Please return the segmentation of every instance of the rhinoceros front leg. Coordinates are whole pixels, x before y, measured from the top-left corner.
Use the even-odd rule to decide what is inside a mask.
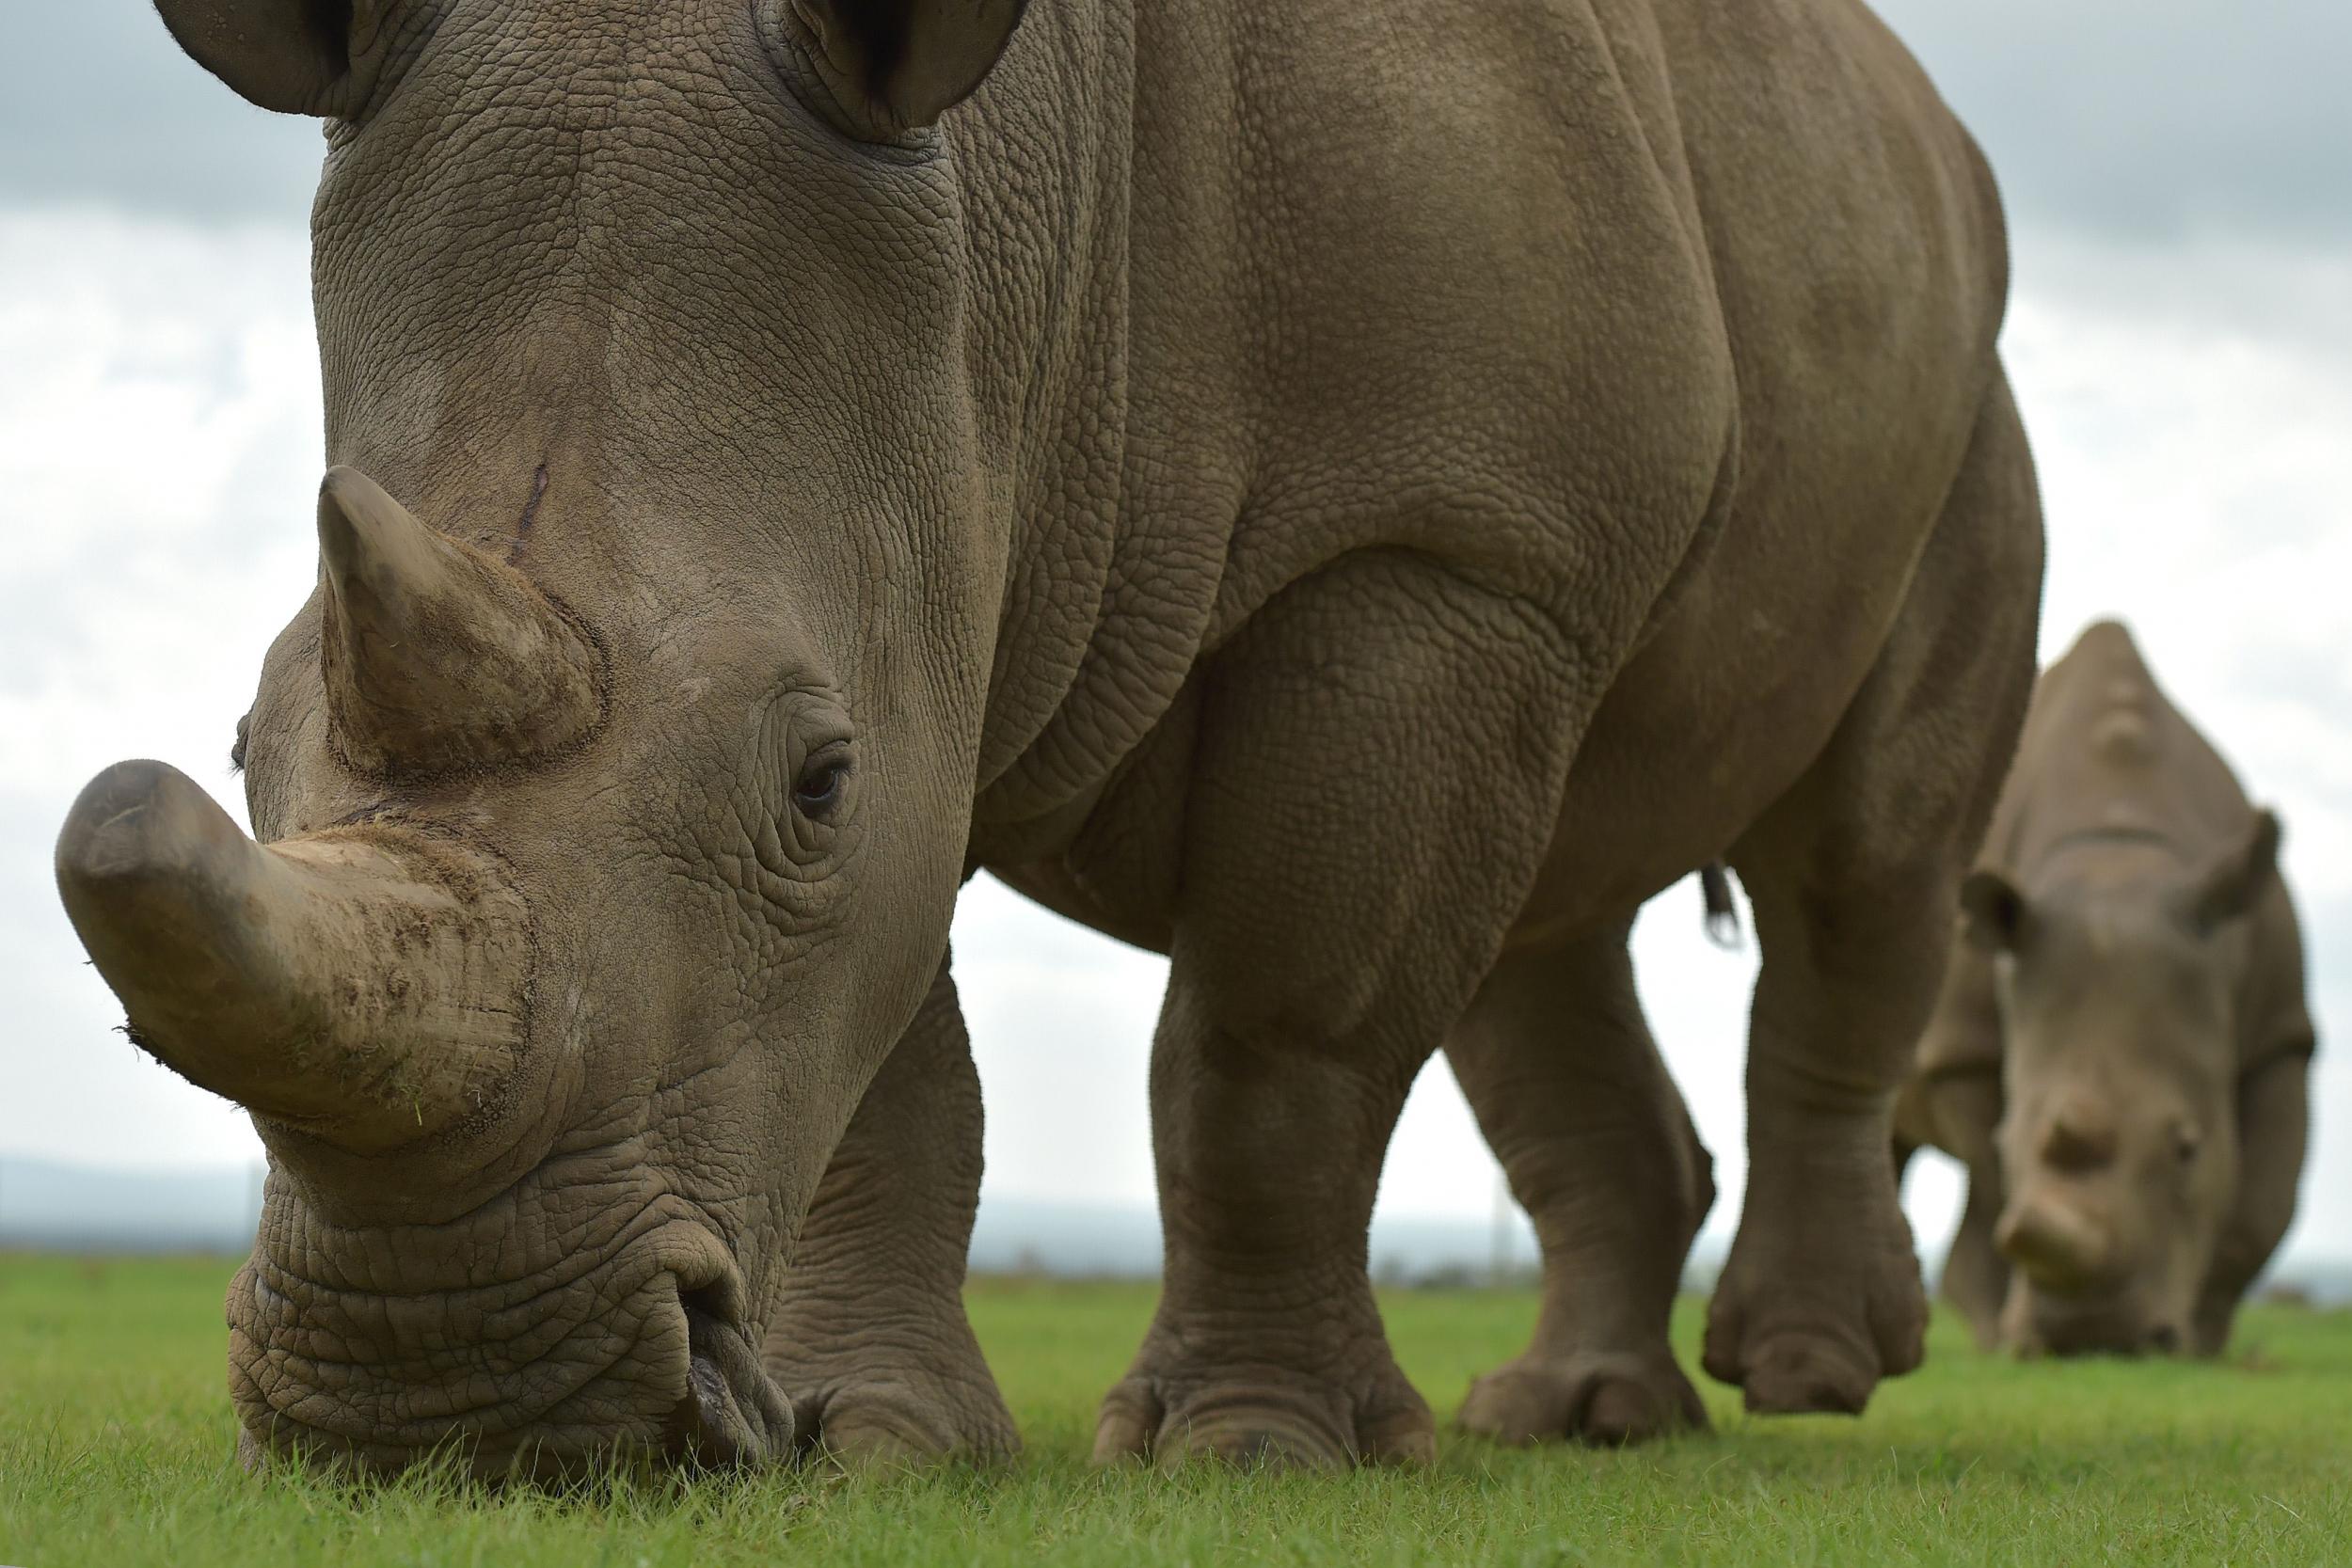
[[[2016,742],[2031,684],[2042,534],[2030,465],[2006,387],[1996,387],[1894,627],[1827,746],[1803,778],[1736,845],[1731,860],[1752,897],[1763,962],[1752,1011],[1747,1079],[1750,1170],[1742,1219],[1710,1308],[1703,1365],[1711,1375],[1743,1387],[1750,1410],[1860,1412],[1880,1378],[1908,1371],[1921,1360],[1927,1307],[1888,1154],[1896,1092],[1909,1074],[1948,958],[1959,885],[1977,850]]]
[[[1965,1205],[1945,1261],[1941,1284],[1941,1296],[1965,1319],[1979,1348],[1990,1351],[1998,1344],[2000,1311],[2009,1291],[2010,1267],[1994,1243],[1995,1228],[2006,1197],[1994,1134],[2002,1112],[2001,1084],[1995,1074],[1979,1073],[1952,1077],[1932,1086],[1933,1113],[1941,1145],[1966,1166],[1968,1185]]]
[[[1515,1444],[1562,1436],[1616,1444],[1708,1424],[1704,1407],[1668,1346],[1668,1320],[1689,1246],[1713,1200],[1711,1164],[1658,1052],[1638,998],[1623,927],[1566,947],[1514,951],[1501,961],[1447,1042],[1450,1064],[1518,1199],[1534,1222],[1542,1247],[1543,1306],[1528,1352],[1476,1381],[1460,1414],[1462,1427]]]
[[[2197,1302],[2193,1349],[2199,1355],[2217,1355],[2226,1349],[2234,1317],[2245,1292],[2268,1261],[2293,1220],[2308,1137],[2310,1054],[2307,1037],[2293,1049],[2273,1056],[2251,1071],[2239,1085],[2237,1108],[2241,1169],[2237,1200],[2224,1223],[2214,1259]]]
[[[858,1459],[1000,1458],[1019,1450],[1016,1430],[970,1327],[961,1296],[982,1165],[982,1115],[979,1086],[953,983],[945,961],[924,1004],[868,1089],[827,1169],[805,1224],[765,1349],[768,1371],[788,1393],[801,1421],[801,1443]]]
[[[1315,1465],[1429,1458],[1435,1450],[1431,1413],[1393,1361],[1366,1273],[1367,1228],[1383,1156],[1406,1094],[1490,966],[1542,854],[1578,723],[1566,659],[1508,606],[1402,554],[1350,557],[1275,601],[1208,671],[1185,818],[1183,888],[1173,920],[1170,983],[1152,1061],[1152,1118],[1165,1237],[1164,1295],[1143,1347],[1101,1412],[1097,1460],[1146,1455],[1169,1464],[1191,1454]]]

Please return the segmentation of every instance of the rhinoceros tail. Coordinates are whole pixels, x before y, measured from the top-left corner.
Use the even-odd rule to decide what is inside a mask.
[[[1727,868],[1720,860],[1704,865],[1698,873],[1705,908],[1705,927],[1710,940],[1718,946],[1726,950],[1736,950],[1741,945],[1741,927]]]

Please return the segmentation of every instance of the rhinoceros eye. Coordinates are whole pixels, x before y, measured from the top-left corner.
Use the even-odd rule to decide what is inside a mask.
[[[2183,1165],[2193,1164],[2201,1149],[2201,1134],[2196,1128],[2185,1126],[2176,1131],[2176,1156]]]
[[[848,747],[835,744],[814,753],[803,765],[793,790],[794,806],[804,816],[816,822],[826,822],[840,806],[851,770],[851,761]]]

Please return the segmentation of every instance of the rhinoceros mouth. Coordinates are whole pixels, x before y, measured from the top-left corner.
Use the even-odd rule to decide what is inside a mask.
[[[288,1207],[230,1291],[231,1378],[250,1464],[279,1455],[315,1467],[385,1474],[451,1461],[474,1479],[564,1481],[603,1469],[654,1463],[720,1469],[785,1461],[795,1451],[792,1404],[761,1367],[745,1282],[735,1256],[712,1227],[679,1212],[674,1196],[646,1206],[597,1244],[551,1256],[531,1275],[493,1282],[471,1272],[501,1243],[497,1235],[451,1239],[428,1256],[416,1232],[338,1232]],[[354,1279],[352,1259],[406,1252],[405,1277]],[[299,1273],[271,1242],[337,1238],[332,1268],[314,1246]]]
[[[668,1465],[707,1470],[744,1468],[788,1461],[794,1453],[795,1415],[788,1400],[760,1366],[751,1333],[708,1304],[707,1292],[685,1291],[666,1311],[668,1325],[647,1323],[640,1339],[675,1343],[680,1319],[686,1344],[683,1385],[665,1412],[655,1402],[633,1418],[617,1407],[583,1421],[577,1411],[562,1407],[501,1429],[498,1422],[461,1418],[439,1423],[437,1431],[371,1431],[342,1411],[311,1424],[306,1405],[248,1412],[239,1449],[249,1467],[284,1458],[319,1469],[381,1475],[450,1462],[461,1472],[487,1481],[568,1482],[618,1467]]]
[[[2142,1310],[2125,1295],[2109,1295],[2095,1299],[2066,1299],[2036,1291],[2020,1348],[2028,1354],[2061,1357],[2160,1355],[2176,1354],[2187,1341],[2178,1325]]]

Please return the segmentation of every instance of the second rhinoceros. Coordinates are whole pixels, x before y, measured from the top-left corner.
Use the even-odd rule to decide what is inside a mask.
[[[2277,864],[2279,820],[2253,806],[2213,746],[2164,695],[2127,629],[2113,622],[2092,626],[2042,677],[1979,871],[1964,887],[1963,935],[1897,1117],[1898,1164],[1920,1145],[1940,1147],[1968,1165],[1969,1196],[1945,1271],[1945,1291],[1984,1342],[2033,1353],[2220,1351],[2241,1298],[2291,1224],[2305,1151],[2308,1070],[2314,1049],[2297,920]]]
[[[1995,348],[2008,283],[2002,214],[1984,162],[1899,43],[1851,0],[1389,1],[813,0],[161,0],[187,51],[255,103],[326,119],[329,151],[311,221],[327,426],[319,587],[270,652],[243,742],[256,844],[177,771],[127,763],[88,786],[57,847],[66,904],[149,1050],[251,1108],[274,1163],[259,1242],[229,1301],[233,1396],[248,1439],[394,1467],[453,1441],[492,1472],[634,1449],[754,1461],[803,1446],[997,1451],[1011,1431],[958,1294],[979,1170],[979,1101],[946,954],[959,882],[977,866],[1173,962],[1151,1078],[1168,1256],[1158,1320],[1101,1418],[1099,1454],[1425,1457],[1432,1418],[1392,1358],[1366,1276],[1366,1226],[1391,1130],[1415,1073],[1444,1046],[1543,1232],[1551,1285],[1534,1345],[1482,1386],[1470,1421],[1506,1435],[1633,1435],[1698,1417],[1664,1330],[1681,1258],[1711,1189],[1631,994],[1623,931],[1644,898],[1720,856],[1747,880],[1765,956],[1749,1062],[1752,1173],[1706,1356],[1758,1410],[1852,1409],[1918,1357],[1925,1304],[1884,1153],[1886,1114],[1944,963],[1944,927],[2029,690],[2042,538],[2029,454]]]

